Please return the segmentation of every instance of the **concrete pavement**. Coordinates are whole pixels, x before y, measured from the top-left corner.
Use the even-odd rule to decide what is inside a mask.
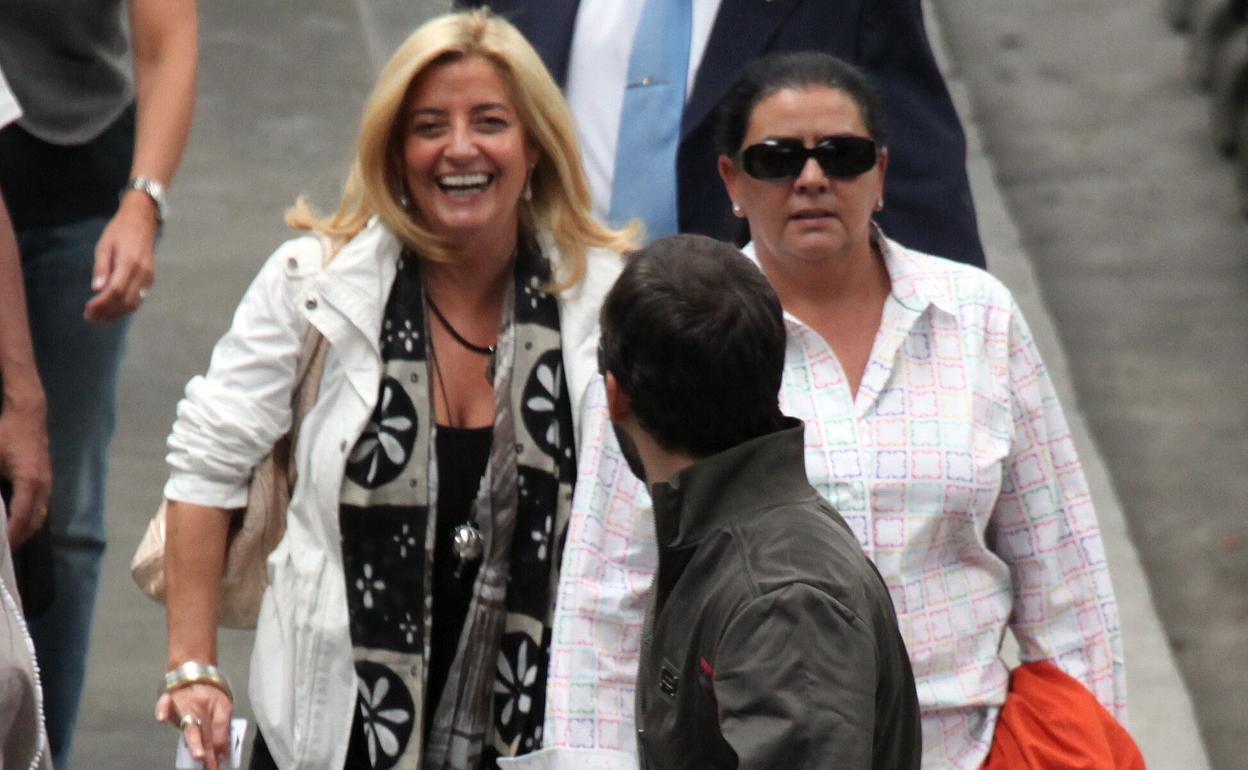
[[[962,28],[956,38],[946,28],[962,19],[946,14],[929,13],[929,34],[937,48],[968,135],[970,177],[990,270],[1013,291],[1035,335],[1054,380],[1080,454],[1096,506],[1119,606],[1127,665],[1130,729],[1151,768],[1184,768],[1199,770],[1209,767],[1188,694],[1167,643],[1136,548],[1129,535],[1121,503],[1108,474],[1106,462],[1088,428],[1080,402],[1074,390],[1066,351],[1061,347],[1058,330],[1041,293],[1032,259],[1022,244],[1016,220],[997,181],[998,166],[987,145],[965,68],[976,66],[950,48],[950,40],[975,34],[975,30]]]
[[[1185,74],[1186,41],[1163,22],[1159,4],[1121,0],[940,0],[946,40],[968,94],[1006,206],[1016,220],[1021,241],[1066,354],[1078,405],[1099,446],[1125,516],[1123,535],[1137,547],[1148,582],[1124,583],[1123,570],[1114,571],[1118,595],[1125,602],[1150,589],[1164,633],[1190,691],[1212,766],[1224,770],[1246,767],[1248,719],[1242,703],[1248,688],[1248,569],[1248,400],[1248,226],[1238,210],[1234,174],[1211,145],[1208,100],[1192,88]],[[1142,740],[1162,746],[1187,737],[1171,720],[1184,714],[1169,690],[1141,691],[1137,678],[1157,664],[1163,640],[1134,634],[1128,618],[1126,637],[1133,727]],[[1178,747],[1161,767],[1185,767],[1192,763]]]
[[[309,0],[296,6],[221,0],[201,5],[201,76],[196,122],[188,153],[174,189],[174,211],[160,251],[157,286],[135,324],[122,380],[120,425],[114,446],[109,507],[111,546],[107,556],[75,760],[75,768],[171,767],[175,733],[151,721],[156,681],[164,668],[163,612],[139,594],[128,579],[128,558],[159,497],[164,476],[163,441],[184,382],[206,366],[209,348],[225,327],[239,296],[263,259],[287,235],[279,213],[302,190],[325,208],[337,199],[359,113],[377,62],[421,19],[438,8],[439,3],[405,3],[394,0]],[[1177,671],[1106,468],[1115,469],[1113,456],[1102,461],[1069,383],[1079,381],[1079,369],[1068,370],[1058,333],[1041,297],[1031,246],[1022,235],[997,177],[1009,161],[986,151],[979,125],[992,126],[975,74],[993,66],[990,58],[967,60],[968,45],[950,51],[950,80],[972,137],[972,179],[992,270],[1016,292],[1056,375],[1097,499],[1123,615],[1130,678],[1132,725],[1152,767],[1200,770],[1207,766],[1187,693]],[[962,42],[976,37],[984,0],[948,0],[941,38]],[[221,662],[242,692],[246,678],[251,634],[226,631],[221,642]],[[1067,350],[1076,366],[1084,360]],[[238,709],[248,714],[244,695]]]

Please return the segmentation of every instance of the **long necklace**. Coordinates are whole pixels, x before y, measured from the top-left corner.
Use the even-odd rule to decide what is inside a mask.
[[[454,340],[467,349],[479,355],[486,356],[492,356],[495,352],[496,345],[482,346],[470,342],[455,329],[433,301],[430,295],[426,292],[425,299],[434,314]]]

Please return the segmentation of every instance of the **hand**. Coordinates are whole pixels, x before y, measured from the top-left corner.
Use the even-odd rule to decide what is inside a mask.
[[[124,196],[116,214],[106,227],[96,247],[92,286],[96,294],[85,306],[84,317],[90,321],[104,322],[114,320],[134,311],[142,303],[145,293],[154,281],[154,258],[155,239],[158,226],[157,212],[154,202],[142,192],[130,191]]]
[[[230,744],[229,740],[232,704],[223,691],[209,684],[193,684],[161,696],[156,704],[155,716],[158,721],[168,722],[177,727],[184,716],[189,714],[198,721],[188,723],[183,730],[187,744],[193,758],[202,762],[205,770],[218,770],[222,758],[230,756]]]
[[[51,474],[46,423],[46,404],[40,391],[36,397],[6,401],[0,416],[0,478],[8,478],[13,483],[13,494],[9,507],[8,535],[10,546],[15,548],[27,540],[45,524],[51,484]]]

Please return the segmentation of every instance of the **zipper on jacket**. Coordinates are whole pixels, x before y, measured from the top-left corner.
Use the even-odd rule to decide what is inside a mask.
[[[33,693],[37,723],[37,734],[35,749],[28,770],[37,770],[48,747],[48,739],[45,727],[45,718],[39,665],[35,653],[35,648],[23,615],[4,582],[0,579],[0,592],[7,613],[16,620],[31,659],[34,684]]]
[[[647,770],[650,766],[641,738],[644,734],[644,720],[648,703],[642,694],[646,692],[646,684],[649,680],[650,662],[653,644],[653,629],[656,611],[658,576],[658,567],[656,567],[655,579],[647,596],[647,608],[644,616],[641,640],[641,651],[639,662],[635,700],[635,718],[638,762],[641,770]]]

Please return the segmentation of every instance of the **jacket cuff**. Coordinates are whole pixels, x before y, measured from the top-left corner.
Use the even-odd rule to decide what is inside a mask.
[[[173,471],[166,484],[163,493],[165,499],[209,507],[231,510],[246,507],[248,494],[248,482],[242,483],[210,480],[185,472]]]

